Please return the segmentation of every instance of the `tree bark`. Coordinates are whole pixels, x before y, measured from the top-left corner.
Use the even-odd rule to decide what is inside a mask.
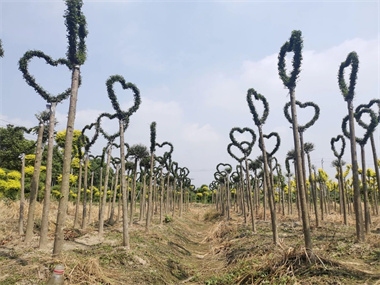
[[[104,185],[104,187],[102,200],[101,204],[102,204],[100,215],[99,224],[99,230],[98,228],[99,236],[102,237],[103,236],[104,228],[104,218],[106,211],[106,202],[108,187],[109,173],[110,167],[110,163],[112,146],[110,145],[109,145],[107,153],[106,176],[105,174]]]
[[[354,210],[355,214],[356,232],[356,237],[359,242],[364,242],[365,238],[363,227],[363,218],[361,202],[360,191],[359,181],[358,166],[357,160],[356,143],[355,131],[354,122],[354,114],[352,100],[348,100],[347,104],[349,116],[350,136],[351,136],[350,141],[351,150],[352,172],[353,179],[354,197]]]
[[[370,233],[370,213],[368,197],[368,189],[366,179],[366,170],[365,151],[365,146],[363,145],[361,145],[361,151],[362,171],[362,182],[364,198],[364,204],[365,230],[366,234]]]
[[[29,207],[27,221],[26,233],[25,238],[25,242],[28,243],[30,242],[33,236],[34,222],[34,216],[35,208],[37,200],[39,184],[40,169],[42,157],[43,148],[42,143],[44,127],[44,123],[40,122],[38,132],[37,142],[33,176],[32,178],[30,192]]]
[[[80,198],[81,194],[82,178],[82,161],[79,161],[79,168],[78,185],[77,192],[76,203],[74,219],[74,223],[73,227],[76,228],[78,224],[79,212]]]
[[[88,156],[86,153],[85,157],[84,174],[84,185],[83,202],[82,221],[81,228],[84,229],[86,228],[87,205],[87,197],[88,179]]]
[[[24,228],[23,230],[24,224],[24,212],[25,192],[24,190],[25,186],[25,153],[24,153],[22,154],[21,155],[21,181],[20,198],[20,202],[19,221],[19,235],[23,235],[24,233]]]
[[[376,150],[374,138],[372,133],[370,137],[372,151],[373,157],[374,165],[376,176],[377,186],[377,190],[374,186],[373,192],[374,191],[375,210],[377,215],[379,214],[379,212],[377,200],[378,194],[380,194],[380,178],[379,167],[377,163],[378,160]]]
[[[154,157],[154,153],[151,154],[150,165],[150,175],[149,179],[148,198],[148,204],[147,211],[146,224],[146,228],[145,228],[147,232],[149,231],[151,222],[152,208],[152,185],[153,175]]]
[[[295,148],[294,146],[296,156],[297,172],[296,174],[298,178],[297,182],[299,183],[299,188],[298,186],[299,191],[300,205],[302,216],[303,232],[304,236],[305,246],[309,256],[313,256],[312,247],[312,243],[310,231],[310,226],[308,210],[306,198],[306,194],[303,176],[302,164],[300,142],[299,137],[297,117],[296,108],[296,101],[294,91],[294,89],[290,89],[291,112],[292,114],[292,126],[294,142]]]
[[[109,224],[113,225],[115,222],[115,217],[114,219],[115,213],[114,215],[115,211],[116,200],[117,192],[118,181],[119,171],[119,165],[116,165],[115,176],[115,180],[114,191],[113,196],[111,209],[109,221]]]
[[[71,93],[69,110],[66,131],[65,145],[64,152],[63,165],[63,169],[61,187],[61,192],[62,198],[60,199],[57,217],[55,236],[54,244],[53,255],[60,256],[63,246],[64,238],[64,234],[63,229],[65,225],[67,207],[69,195],[69,184],[70,172],[72,149],[73,137],[74,125],[76,113],[76,108],[78,92],[80,68],[77,64],[73,69],[72,76]]]

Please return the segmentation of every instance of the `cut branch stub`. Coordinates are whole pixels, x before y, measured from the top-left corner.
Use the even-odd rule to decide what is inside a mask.
[[[267,155],[270,157],[272,157],[278,150],[280,146],[281,142],[281,140],[279,134],[276,132],[271,132],[271,133],[267,135],[263,135],[263,138],[268,139],[272,138],[273,136],[276,140],[276,143],[274,149],[270,152],[266,151]],[[262,145],[260,139],[259,142],[259,147],[262,151]]]
[[[296,105],[303,109],[309,107],[315,108],[314,109],[315,112],[313,118],[307,123],[304,125],[298,125],[298,128],[299,132],[303,132],[311,126],[318,120],[320,113],[320,109],[318,105],[312,102],[308,102],[302,103],[298,101],[296,101]],[[284,114],[289,123],[292,123],[292,119],[290,114],[289,113],[289,109],[291,105],[291,102],[288,102],[284,107]]]
[[[362,122],[361,126],[366,130],[365,134],[364,134],[363,138],[360,138],[356,137],[356,142],[360,144],[361,145],[365,145],[367,142],[370,136],[376,127],[378,123],[376,114],[370,109],[368,108],[362,108],[359,112],[354,114],[354,118],[358,123],[360,121],[363,114],[368,114],[370,117],[370,123],[368,124]],[[347,123],[349,120],[348,114],[343,120],[342,123],[342,129],[343,133],[346,137],[350,139],[350,133],[347,129]]]
[[[256,136],[253,130],[249,128],[246,127],[242,129],[240,128],[235,128],[232,128],[229,134],[231,140],[233,144],[241,150],[245,156],[249,156],[252,150],[252,148],[256,140]],[[245,133],[249,133],[251,135],[251,139],[250,141],[246,141],[238,142],[236,139],[234,133],[237,132],[241,134]]]
[[[291,35],[290,40],[286,42],[281,48],[278,58],[278,70],[281,81],[282,80],[284,85],[288,88],[295,88],[297,78],[300,72],[300,68],[302,60],[302,52],[303,44],[302,35],[301,31],[294,30]],[[292,63],[293,69],[289,76],[286,72],[286,66],[285,57],[288,52],[294,52]]]
[[[265,122],[269,114],[269,105],[265,97],[262,95],[258,93],[252,88],[248,90],[247,96],[247,100],[250,111],[253,116],[253,119],[256,125],[259,126],[265,124]],[[252,99],[252,95],[257,100],[262,102],[264,108],[262,117],[260,118],[257,112]]]
[[[126,83],[124,78],[122,76],[118,75],[113,75],[106,81],[107,91],[113,107],[116,112],[116,116],[121,120],[124,120],[130,117],[133,113],[137,111],[141,102],[140,94],[139,90],[134,84],[130,83]],[[125,112],[121,110],[119,103],[116,96],[113,88],[113,84],[117,82],[119,82],[124,90],[128,90],[128,89],[132,90],[134,98],[134,103],[132,107],[127,111]]]
[[[343,157],[346,144],[344,137],[341,135],[339,135],[335,138],[333,137],[330,142],[331,146],[331,148],[336,158],[341,159]],[[342,144],[341,149],[339,153],[337,152],[335,147],[335,143],[339,141],[340,140]]]
[[[338,84],[345,101],[352,101],[354,96],[354,92],[357,78],[357,74],[358,70],[359,62],[358,56],[356,52],[353,52],[349,53],[345,61],[341,63],[338,73]],[[345,83],[344,74],[344,69],[351,65],[350,83],[348,88],[346,81]]]
[[[65,65],[71,70],[72,66],[68,60],[63,58],[56,60],[54,60],[49,56],[43,53],[42,51],[35,50],[33,51],[27,51],[24,55],[19,61],[19,69],[22,73],[25,80],[27,84],[33,88],[39,95],[49,103],[53,103],[54,102],[58,103],[68,98],[71,93],[71,88],[66,89],[65,91],[55,96],[51,94],[38,84],[37,83],[35,78],[29,73],[28,68],[30,61],[33,57],[44,59],[47,64],[51,66],[55,67],[59,65]]]

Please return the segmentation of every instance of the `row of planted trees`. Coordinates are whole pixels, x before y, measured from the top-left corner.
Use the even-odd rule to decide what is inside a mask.
[[[79,87],[81,83],[80,67],[85,63],[87,55],[86,41],[87,33],[86,19],[82,11],[83,2],[79,0],[66,0],[65,23],[67,30],[68,47],[66,57],[55,60],[41,51],[37,50],[27,51],[19,62],[19,69],[27,83],[46,101],[49,109],[38,116],[37,139],[35,146],[34,167],[29,190],[29,204],[25,234],[25,242],[30,242],[33,236],[35,210],[39,187],[43,151],[47,143],[44,193],[39,246],[42,248],[47,246],[50,204],[54,155],[55,115],[57,104],[69,98],[69,110],[61,159],[62,169],[59,180],[60,188],[53,190],[53,194],[59,201],[56,223],[53,254],[58,255],[62,252],[69,198],[74,197],[76,205],[73,226],[84,228],[93,220],[91,216],[94,199],[98,193],[99,213],[97,218],[99,236],[103,235],[105,223],[114,224],[120,221],[123,226],[123,246],[129,249],[129,237],[128,228],[132,226],[138,203],[140,208],[138,219],[146,221],[146,231],[150,228],[154,215],[159,213],[159,220],[162,224],[164,214],[181,215],[188,209],[194,187],[189,178],[189,170],[172,160],[173,145],[167,141],[161,144],[156,142],[156,122],[150,125],[150,148],[140,145],[129,146],[125,140],[125,132],[129,125],[131,116],[138,110],[141,103],[140,90],[133,84],[128,82],[120,75],[110,76],[106,83],[107,92],[115,113],[102,113],[93,123],[84,127],[76,138],[74,127]],[[28,70],[29,62],[35,58],[42,59],[51,66],[65,65],[71,72],[71,87],[57,95],[51,94],[38,84]],[[120,84],[123,90],[132,92],[134,101],[133,106],[127,110],[122,110],[114,92],[114,84]],[[20,209],[19,232],[24,234],[24,200],[25,156],[21,155]],[[100,156],[90,156],[90,150],[100,135],[107,141]],[[102,126],[102,119],[118,121],[119,131],[111,135]],[[155,156],[156,147],[167,149],[162,156]],[[98,192],[95,192],[94,178],[95,174],[99,178]],[[78,164],[75,180],[73,164],[74,159]],[[119,150],[119,156],[111,156],[113,148]],[[0,56],[4,55],[0,41]],[[26,133],[31,131],[24,128],[18,128]],[[93,136],[89,139],[88,132],[94,132]],[[109,199],[107,208],[107,196]]]
[[[332,205],[335,211],[338,207],[344,223],[347,224],[347,214],[355,214],[357,241],[364,241],[366,233],[370,232],[371,214],[370,210],[372,206],[372,214],[378,214],[378,196],[380,192],[379,162],[376,155],[373,133],[379,122],[380,116],[380,99],[374,99],[367,104],[359,105],[354,111],[353,101],[359,62],[356,52],[351,52],[340,66],[338,72],[338,84],[348,108],[348,115],[342,121],[342,134],[331,139],[331,148],[336,158],[332,165],[336,170],[337,183],[328,182],[326,173],[320,168],[316,174],[316,169],[311,163],[310,154],[314,149],[314,144],[304,142],[305,131],[318,120],[320,112],[319,106],[312,102],[301,103],[295,99],[295,91],[302,60],[303,41],[300,31],[293,31],[289,41],[282,46],[278,58],[278,72],[281,80],[289,92],[290,100],[284,107],[284,115],[289,122],[293,133],[294,149],[289,151],[285,162],[286,174],[282,173],[281,167],[275,155],[280,146],[280,136],[274,132],[264,135],[263,128],[269,113],[269,104],[265,97],[252,88],[247,91],[247,103],[258,132],[258,137],[252,128],[233,128],[229,134],[231,141],[227,148],[228,154],[237,161],[236,171],[230,164],[220,164],[216,165],[215,180],[210,185],[210,189],[215,189],[215,206],[229,220],[231,208],[243,215],[245,224],[249,216],[253,232],[256,231],[255,221],[261,206],[263,210],[263,220],[267,218],[268,207],[270,214],[274,244],[278,244],[277,223],[277,213],[292,212],[294,202],[297,206],[298,214],[302,221],[305,245],[308,255],[313,257],[310,220],[314,220],[317,227],[326,214],[330,212]],[[297,119],[297,107],[314,110],[313,118],[305,125],[299,125]],[[375,169],[367,169],[365,159],[365,145],[370,138]],[[344,136],[350,140],[351,163],[343,173],[345,163],[342,159],[346,144]],[[253,161],[249,158],[256,140],[261,151],[261,155]],[[293,52],[292,69],[289,73],[286,69],[285,58],[288,52]],[[355,122],[366,131],[361,139],[355,136]],[[356,152],[356,142],[361,146],[361,171],[359,167]],[[265,140],[275,140],[275,147],[271,150],[266,149]],[[348,85],[344,77],[344,69],[351,68]],[[263,113],[259,114],[257,110],[258,103],[262,105]],[[294,165],[294,178],[291,173],[290,160]],[[237,140],[238,134],[245,135],[245,139]],[[231,200],[232,188],[236,193]],[[349,180],[347,176],[351,170],[352,176]],[[364,207],[364,221],[363,216],[362,203]],[[341,149],[337,150],[339,142]],[[361,172],[361,181],[358,177]]]

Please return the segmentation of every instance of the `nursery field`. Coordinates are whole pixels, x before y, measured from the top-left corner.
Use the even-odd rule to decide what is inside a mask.
[[[59,259],[52,257],[52,252],[54,233],[54,220],[58,205],[53,203],[50,218],[48,251],[38,250],[39,219],[37,219],[34,231],[34,236],[30,244],[25,244],[22,237],[17,234],[18,202],[0,201],[0,284],[45,284],[56,264],[60,263],[65,266],[65,284],[268,284],[380,284],[380,218],[375,216],[372,220],[372,232],[366,236],[366,243],[355,243],[355,221],[349,216],[349,226],[344,226],[339,215],[333,214],[327,215],[316,229],[312,223],[311,233],[317,261],[310,264],[303,246],[302,225],[296,215],[278,216],[279,245],[273,245],[270,221],[263,221],[262,212],[257,218],[257,230],[254,235],[249,225],[245,225],[241,216],[232,211],[230,220],[221,217],[213,205],[201,204],[191,204],[189,210],[180,217],[166,216],[165,221],[161,226],[156,220],[148,234],[145,230],[144,223],[138,222],[136,218],[130,230],[130,250],[122,247],[122,226],[119,222],[111,226],[105,226],[104,237],[99,240],[95,222],[85,230],[73,229],[75,206],[69,203],[63,251]],[[42,205],[37,204],[36,211],[37,217],[42,212]],[[93,208],[93,216],[96,217],[97,209]]]

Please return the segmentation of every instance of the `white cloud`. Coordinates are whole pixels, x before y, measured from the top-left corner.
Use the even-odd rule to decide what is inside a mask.
[[[207,124],[202,126],[199,126],[199,124],[194,123],[186,126],[184,128],[182,132],[182,136],[184,140],[194,144],[212,144],[218,141],[220,138],[219,134],[215,132],[211,126],[212,125]]]

